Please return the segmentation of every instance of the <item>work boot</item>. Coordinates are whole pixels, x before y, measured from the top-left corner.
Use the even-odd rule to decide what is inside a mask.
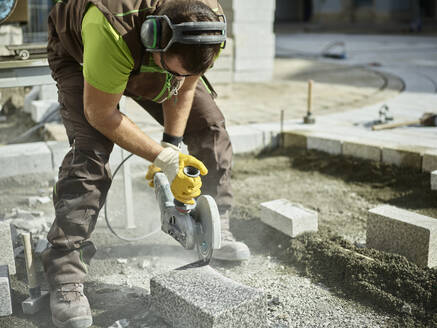
[[[70,283],[68,284],[62,284],[51,290],[50,297],[50,305],[52,316],[52,320],[54,325],[59,328],[89,328],[92,324],[92,318],[90,306],[88,300],[83,291],[83,284],[79,283]]]
[[[238,242],[235,238],[230,230],[229,217],[229,211],[220,216],[221,222],[221,232],[222,236],[221,241],[221,248],[213,251],[212,258],[217,260],[230,261],[244,261],[250,259],[250,251],[247,245],[242,242]]]

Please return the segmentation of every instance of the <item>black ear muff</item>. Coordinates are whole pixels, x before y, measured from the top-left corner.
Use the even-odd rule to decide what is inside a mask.
[[[161,25],[160,20],[155,18],[156,17],[146,18],[141,27],[141,39],[143,44],[146,49],[155,49],[160,47],[161,31]]]

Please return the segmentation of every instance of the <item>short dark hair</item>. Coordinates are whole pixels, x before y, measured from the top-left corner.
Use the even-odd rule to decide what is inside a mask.
[[[207,45],[197,45],[174,43],[166,52],[166,56],[178,56],[182,59],[182,64],[185,70],[192,74],[203,74],[207,69],[211,67],[220,50],[221,44]],[[208,6],[201,1],[193,0],[167,0],[158,10],[158,15],[167,15],[173,24],[178,24],[186,22],[219,21],[219,16]],[[166,45],[171,37],[170,28],[164,23],[161,44]],[[198,34],[202,32],[196,32],[192,34]],[[212,32],[216,34],[221,32]],[[206,33],[211,34],[211,32]]]

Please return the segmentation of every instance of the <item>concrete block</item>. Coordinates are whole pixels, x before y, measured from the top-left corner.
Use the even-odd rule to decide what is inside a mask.
[[[342,153],[342,140],[333,136],[326,134],[321,134],[309,134],[307,138],[307,149],[312,149],[322,151],[334,155],[338,155]]]
[[[209,266],[180,270],[175,270],[152,278],[150,282],[152,305],[152,311],[159,316],[170,326],[176,328],[226,328],[230,327],[237,328],[256,327],[263,328],[267,327],[267,309],[266,298],[262,292],[235,282],[223,276]]]
[[[0,26],[0,45],[16,45],[23,44],[23,32],[21,26],[14,24],[4,24]],[[13,56],[14,52],[7,49],[6,47],[2,46],[0,49],[0,56]]]
[[[235,71],[254,70],[260,69],[263,70],[269,70],[273,71],[274,63],[274,58],[272,57],[268,57],[264,58],[249,58],[245,60],[239,60],[235,61]]]
[[[55,100],[34,100],[33,102],[32,100],[31,110],[31,114],[32,120],[36,122],[40,122],[43,118],[45,118],[46,114],[57,106],[58,102]]]
[[[50,100],[57,101],[58,99],[58,90],[56,86],[56,84],[52,83],[54,84],[49,84],[41,85],[41,87],[39,95],[39,100]]]
[[[11,230],[11,226],[9,222],[0,222],[0,262],[3,266],[3,264],[8,265],[8,271],[11,275],[15,275],[16,271],[14,255],[13,248],[12,234]]]
[[[48,291],[41,291],[41,295],[37,298],[33,298],[29,297],[22,302],[22,309],[24,314],[32,315],[38,312],[42,309],[44,308],[48,308],[50,295]]]
[[[368,160],[380,162],[382,158],[382,146],[363,141],[364,142],[358,141],[344,141],[342,151],[343,155]]]
[[[6,265],[0,265],[0,317],[3,316],[8,316],[12,314],[12,306],[11,297],[10,284],[8,266]]]
[[[305,208],[299,204],[294,204],[285,199],[279,199],[273,201],[261,203],[261,219],[264,223],[293,238],[304,232],[313,231],[318,231],[318,216],[317,212]]]
[[[51,141],[47,141],[47,145],[51,153],[52,164],[53,170],[57,171],[61,165],[64,158],[67,153],[70,149],[70,146],[68,142]]]
[[[262,82],[271,81],[273,76],[273,71],[271,70],[249,70],[245,71],[235,71],[234,74],[234,81],[237,82]]]
[[[44,142],[36,142],[32,143],[19,144],[2,146],[0,148],[0,167],[2,168],[0,171],[0,177],[6,177],[25,174],[29,174],[46,172],[50,172],[53,170],[51,154],[50,150]]]
[[[367,247],[383,251],[395,253],[402,255],[418,265],[423,266],[433,267],[437,266],[437,219],[387,205],[382,205],[368,211],[370,214],[367,224],[367,232],[366,243]]]
[[[286,131],[288,132],[284,132],[282,137],[283,139],[283,147],[286,148],[290,147],[307,148],[307,136],[308,132],[304,131]]]
[[[235,153],[247,153],[252,152],[263,149],[266,145],[265,134],[261,131],[249,126],[231,126],[227,128],[231,141],[234,154]]]
[[[270,35],[275,32],[273,26],[275,25],[270,21],[264,21],[266,22],[258,21],[250,21],[248,22],[234,22],[233,24],[229,24],[231,25],[233,35],[239,35],[244,34],[248,35],[249,34],[253,34],[255,30],[257,34],[264,35]]]
[[[437,151],[429,151],[424,153],[423,157],[422,170],[425,172],[429,172],[437,170]]]
[[[433,190],[437,190],[437,170],[432,172],[431,173],[431,189]]]
[[[211,83],[213,83],[213,85],[217,83],[222,84],[231,83],[233,80],[233,76],[234,74],[232,69],[228,70],[219,70],[214,68],[208,72],[207,71],[206,76]]]
[[[415,168],[420,170],[422,167],[422,155],[418,151],[417,147],[415,148],[410,148],[402,146],[389,146],[382,148],[382,162],[393,165],[398,166]]]
[[[24,102],[23,109],[25,112],[30,114],[32,111],[32,102],[38,99],[40,93],[41,87],[42,86],[33,86],[30,92],[27,93],[25,97]]]

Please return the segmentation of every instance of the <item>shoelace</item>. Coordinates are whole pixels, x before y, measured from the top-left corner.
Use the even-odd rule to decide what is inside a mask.
[[[56,289],[56,293],[58,298],[58,300],[65,302],[70,302],[76,299],[78,299],[82,296],[85,296],[83,292],[83,287],[79,284],[75,284],[71,286],[61,286],[60,288]]]

